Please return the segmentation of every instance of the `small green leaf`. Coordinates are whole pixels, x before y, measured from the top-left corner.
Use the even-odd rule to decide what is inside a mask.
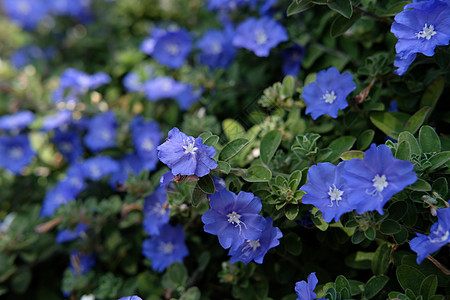
[[[426,181],[420,178],[418,178],[416,182],[413,184],[406,187],[409,189],[415,191],[431,191],[431,185]]]
[[[430,157],[429,161],[432,165],[432,167],[430,169],[430,171],[436,170],[437,169],[450,160],[450,151],[446,151],[435,154],[431,157]]]
[[[300,170],[296,170],[290,175],[288,181],[289,187],[290,187],[292,191],[297,190],[298,186],[300,183],[302,177],[302,173]]]
[[[420,295],[424,298],[422,299],[427,300],[431,298],[436,292],[438,283],[437,276],[435,275],[430,275],[424,279],[421,284],[420,289]]]
[[[217,161],[218,165],[217,169],[221,171],[226,174],[228,174],[230,172],[231,168],[230,164],[228,162],[222,161]]]
[[[406,291],[406,289],[410,289],[417,295],[419,295],[421,285],[425,277],[420,271],[413,267],[408,265],[402,265],[397,268],[396,273],[397,275],[397,279],[402,288]]]
[[[193,286],[195,287],[191,287],[185,292],[183,294],[180,298],[180,300],[199,300],[201,296],[200,289],[199,291],[198,287],[197,287]]]
[[[282,135],[281,131],[277,130],[274,130],[269,132],[262,138],[260,146],[260,156],[262,161],[266,164],[268,164],[274,155],[279,146],[281,142]]]
[[[441,150],[441,143],[439,137],[433,128],[429,126],[424,126],[420,129],[419,134],[419,142],[421,146],[423,152],[426,153],[440,152]]]
[[[351,297],[351,287],[349,282],[344,276],[340,275],[336,278],[335,283],[335,287],[337,291],[337,292],[341,294],[342,299],[350,299]]]
[[[409,118],[404,127],[404,131],[407,131],[413,134],[415,134],[420,127],[428,116],[432,109],[428,106],[424,106],[426,107],[423,107],[412,116]]]
[[[432,190],[440,195],[441,197],[446,199],[447,197],[446,198],[448,191],[448,183],[446,178],[444,177],[440,177],[433,182],[432,186]]]
[[[388,208],[389,216],[390,219],[395,220],[400,220],[406,213],[407,206],[406,202],[402,200],[402,201],[391,202],[391,203]]]
[[[374,228],[373,227],[369,227],[368,229],[364,231],[364,235],[365,235],[367,239],[372,240],[374,240],[376,236],[376,232]]]
[[[192,193],[191,200],[192,204],[194,207],[198,206],[198,204],[204,200],[206,200],[206,196],[205,192],[200,189],[197,184],[194,189]]]
[[[222,123],[222,127],[225,134],[229,141],[232,141],[242,137],[246,134],[244,127],[236,121],[232,119],[225,119]]]
[[[369,280],[366,284],[364,290],[364,296],[368,299],[370,299],[377,295],[383,288],[389,280],[389,277],[382,275],[378,276],[375,276],[370,279]]]
[[[357,232],[356,230],[352,236],[351,241],[354,244],[358,244],[365,240],[365,235],[363,231],[361,231],[357,230]]]
[[[302,12],[305,11],[314,6],[314,5],[311,0],[303,0],[297,1],[299,0],[293,0],[292,2],[287,9],[287,15],[288,17]]]
[[[219,136],[215,135],[211,135],[210,137],[206,138],[206,140],[204,140],[204,144],[208,146],[214,147],[217,143],[219,140]]]
[[[384,220],[380,227],[380,232],[382,232],[384,234],[394,234],[400,232],[402,227],[401,226],[399,223],[391,219]]]
[[[284,209],[285,215],[289,220],[293,220],[297,217],[299,209],[299,205],[297,204],[288,204],[284,206]]]
[[[389,267],[390,259],[390,250],[391,248],[385,243],[379,246],[375,252],[372,262],[371,267],[374,275],[382,275],[387,273]]]
[[[357,139],[351,136],[344,136],[334,140],[328,147],[332,150],[332,154],[327,158],[327,161],[332,162],[333,162],[339,159],[340,155],[349,150],[352,148],[356,140]]]
[[[251,166],[242,176],[243,179],[248,182],[265,182],[269,181],[272,177],[272,173],[270,170],[263,166]]]
[[[203,142],[204,141],[209,137],[212,136],[212,133],[210,131],[204,132],[198,136],[201,138],[202,138]]]
[[[301,254],[302,250],[302,242],[300,236],[299,236],[293,232],[291,232],[284,236],[282,240],[284,244],[287,251],[291,254],[295,256],[297,256]]]
[[[409,161],[411,157],[411,148],[408,141],[401,141],[403,142],[399,143],[395,156],[398,159]]]
[[[208,174],[208,175],[201,177],[197,183],[199,188],[206,193],[210,194],[214,194],[215,192],[215,186],[212,178],[211,175]]]
[[[341,154],[340,158],[345,161],[347,160],[356,159],[363,159],[364,155],[364,153],[363,151],[355,150],[350,150],[352,151],[348,151]]]
[[[410,132],[402,132],[399,134],[398,141],[400,143],[406,141],[408,142],[410,146],[411,154],[415,154],[418,155],[422,154],[421,149],[417,140]]]
[[[350,29],[355,22],[361,17],[361,13],[354,13],[350,19],[347,18],[340,15],[338,15],[333,19],[332,24],[330,30],[330,34],[332,38],[335,38],[343,34],[349,29]]]
[[[282,85],[283,83],[283,95],[287,97],[292,97],[295,92],[295,78],[292,76],[286,76],[283,80]]]
[[[328,7],[333,10],[337,12],[343,16],[348,19],[350,19],[353,13],[353,9],[352,4],[350,0],[337,0],[333,1],[327,2]]]
[[[247,139],[243,138],[238,138],[234,140],[233,140],[226,144],[224,148],[222,150],[219,155],[219,160],[224,161],[225,161],[229,160],[240,152],[249,142]]]
[[[357,149],[360,150],[365,150],[369,147],[373,140],[375,133],[375,131],[371,129],[368,129],[363,132],[363,134],[362,132],[358,138],[357,143]]]
[[[431,107],[431,111],[435,107],[443,91],[445,84],[445,78],[443,77],[439,77],[433,81],[427,88],[423,96],[422,97],[420,105],[421,107],[425,107],[426,106]]]
[[[403,125],[401,121],[396,118],[392,113],[388,112],[374,112],[370,115],[370,119],[373,124],[379,129],[387,135],[392,138],[396,140],[398,139],[399,134],[402,130],[403,129]]]

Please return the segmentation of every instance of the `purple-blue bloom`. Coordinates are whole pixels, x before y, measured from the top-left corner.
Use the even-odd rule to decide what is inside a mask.
[[[131,125],[132,141],[134,146],[136,150],[137,155],[142,159],[143,167],[145,169],[151,171],[155,169],[158,162],[157,147],[161,142],[162,138],[159,127],[158,123],[154,121],[145,121],[141,116],[137,116],[132,120]]]
[[[0,118],[0,130],[8,130],[13,131],[18,130],[22,130],[28,127],[28,126],[34,119],[34,114],[30,111],[21,111],[14,114],[9,115],[5,115],[1,117]]]
[[[254,241],[258,240],[261,236],[262,232],[266,226],[266,221],[259,213],[262,207],[261,200],[253,194],[241,191],[238,195],[226,190],[221,190],[210,196],[210,209],[203,214],[202,219],[204,226],[204,231],[218,236],[219,242],[224,249],[232,248],[232,250],[237,248],[247,240]]]
[[[427,256],[437,251],[442,247],[450,243],[450,208],[449,207],[445,208],[441,208],[436,211],[438,220],[438,222],[433,224],[430,229],[430,235],[424,235],[416,232],[417,237],[413,238],[409,243],[410,247],[413,251],[417,253],[417,264],[420,264],[425,258]]]
[[[70,190],[75,197],[81,192],[85,189],[86,185],[85,181],[85,177],[82,165],[80,164],[72,164],[68,169],[65,176],[58,184],[60,184],[64,185],[66,189]]]
[[[194,88],[194,86],[190,84],[185,83],[181,83],[183,84],[183,88],[182,90],[175,99],[178,103],[181,110],[187,110],[193,103],[198,101],[201,97],[203,90],[202,88]]]
[[[383,215],[383,207],[388,200],[395,194],[401,191],[407,186],[414,183],[417,179],[417,175],[413,170],[413,164],[408,161],[403,161],[399,159],[395,159],[390,149],[384,144],[377,146],[373,143],[370,148],[365,152],[363,159],[351,159],[344,164],[344,168],[342,175],[347,185],[348,196],[347,194],[348,203],[360,214],[369,211],[376,210]]]
[[[23,47],[19,48],[11,54],[10,63],[17,69],[21,68],[27,65],[32,63],[37,60],[44,58],[45,58],[45,55],[41,48],[37,46],[33,45],[28,45]]]
[[[280,43],[288,40],[288,35],[286,29],[278,22],[268,17],[264,17],[259,19],[254,18],[250,18],[239,24],[236,30],[236,34],[233,40],[233,46],[240,48],[244,48],[254,52],[256,56],[263,57],[269,56],[270,50],[275,47]]]
[[[185,238],[185,234],[182,229],[182,226],[174,226],[167,224],[160,229],[160,235],[151,237],[148,239],[144,240],[142,247],[142,252],[144,256],[151,260],[151,266],[153,270],[160,272],[164,271],[169,265],[175,262],[182,262],[183,258],[187,256],[189,252],[184,240]]]
[[[215,156],[216,151],[214,147],[204,145],[201,137],[195,138],[191,136],[187,136],[176,127],[169,131],[167,140],[157,148],[158,152],[158,158],[171,169],[173,175],[175,176],[179,174],[184,175],[196,175],[200,177],[204,176],[210,173],[210,170],[217,167],[217,163],[211,158]]]
[[[0,167],[6,169],[15,174],[19,174],[25,166],[29,165],[36,153],[32,150],[29,138],[26,134],[20,134],[15,136],[10,136],[4,135],[0,136]]]
[[[99,180],[106,176],[113,174],[119,170],[119,163],[115,160],[110,157],[106,156],[95,156],[97,157],[92,157],[85,160],[81,164],[83,172],[85,178],[95,181]]]
[[[120,298],[119,300],[142,300],[141,298],[135,295],[133,296],[129,296]]]
[[[20,26],[27,30],[32,30],[36,29],[42,20],[48,15],[48,11],[47,4],[39,0],[3,0],[2,2],[4,11],[9,18],[15,22]]]
[[[161,186],[156,188],[154,192],[150,196],[146,197],[144,206],[143,211],[144,217],[143,226],[148,235],[152,236],[155,235],[159,235],[161,227],[168,223],[170,218],[169,216],[170,210],[168,207],[166,196],[166,192],[165,187]]]
[[[70,264],[69,268],[72,270],[73,274],[78,276],[83,275],[85,275],[88,271],[94,267],[95,263],[95,255],[93,254],[87,254],[77,251],[72,251],[70,254]]]
[[[62,111],[58,111],[55,115],[48,116],[44,118],[42,128],[43,131],[48,131],[56,129],[69,124],[72,120],[72,111],[68,110],[60,110]]]
[[[77,225],[73,231],[71,230],[66,229],[62,230],[59,231],[56,237],[56,243],[62,243],[72,241],[83,235],[85,235],[87,230],[89,229],[89,226],[81,222],[77,224]]]
[[[298,297],[297,300],[312,300],[316,299],[317,294],[313,292],[318,282],[318,280],[315,274],[315,271],[308,276],[307,281],[300,281],[295,284],[295,291]]]
[[[47,191],[45,198],[44,198],[42,207],[40,213],[40,217],[45,217],[52,216],[56,210],[58,208],[62,205],[66,204],[71,201],[75,200],[76,195],[70,186],[66,184],[58,183],[57,185]]]
[[[181,82],[175,81],[172,77],[168,76],[158,77],[150,80],[143,83],[143,87],[146,95],[146,98],[150,100],[155,101],[166,98],[175,98],[179,96],[183,92],[185,88],[185,84]]]
[[[232,41],[234,33],[232,30],[207,30],[201,39],[197,43],[197,47],[201,50],[199,57],[201,63],[207,65],[210,69],[219,68],[226,68],[232,63],[234,59],[236,54],[236,49],[232,46]]]
[[[338,110],[346,108],[348,105],[346,98],[350,93],[356,89],[356,85],[353,81],[353,75],[349,73],[345,72],[341,74],[335,66],[319,72],[316,77],[316,81],[309,84],[303,89],[302,97],[307,106],[305,114],[311,114],[312,119],[316,120],[320,116],[326,114],[333,118],[337,118]]]
[[[299,189],[307,193],[302,197],[302,204],[311,204],[318,208],[322,213],[323,221],[330,222],[333,218],[337,222],[344,213],[352,211],[353,207],[348,203],[347,196],[347,187],[344,180],[341,176],[345,162],[343,162],[336,166],[327,162],[325,163],[319,163],[309,168],[308,173],[308,182]]]
[[[173,69],[180,68],[184,63],[192,49],[192,39],[188,31],[184,29],[179,29],[175,31],[168,31],[163,35],[157,37],[155,41],[154,47],[152,53],[153,58],[161,64],[169,67]]]
[[[284,76],[290,75],[295,77],[296,76],[297,76],[300,70],[302,61],[304,57],[305,53],[305,48],[297,44],[295,44],[291,47],[286,49],[282,52],[283,63],[282,67],[282,71]]]
[[[119,185],[123,185],[128,179],[130,174],[139,174],[143,169],[145,162],[136,154],[127,154],[122,158],[118,161],[119,169],[111,175],[109,183],[114,189]]]
[[[241,261],[247,264],[253,260],[257,263],[262,264],[265,255],[270,249],[275,247],[279,245],[279,239],[283,236],[279,228],[273,226],[273,221],[270,217],[266,217],[266,225],[262,232],[260,238],[255,240],[247,240],[241,244],[238,248],[229,250],[229,255],[231,256],[230,261],[233,264],[239,261]]]
[[[397,58],[395,65],[401,67],[395,72],[401,76],[407,69],[409,65],[414,59],[416,53],[421,53],[427,56],[434,56],[434,51],[436,46],[441,46],[448,45],[450,40],[450,2],[445,0],[429,0],[425,1],[415,1],[405,6],[403,11],[395,16],[395,22],[392,24],[391,31],[398,39],[396,46]]]
[[[88,131],[84,138],[84,142],[87,147],[94,152],[97,152],[109,148],[117,146],[116,136],[116,132],[117,124],[114,112],[109,111],[104,113],[96,115],[90,120],[88,127]]]
[[[65,158],[68,162],[72,163],[76,161],[83,156],[84,150],[82,143],[81,138],[77,131],[73,130],[69,130],[65,131],[61,130],[56,130],[54,136],[52,140],[55,144],[58,150]]]

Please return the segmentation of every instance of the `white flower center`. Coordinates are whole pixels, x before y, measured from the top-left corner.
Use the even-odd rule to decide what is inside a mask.
[[[372,180],[374,186],[377,192],[381,192],[388,186],[388,182],[386,180],[386,176],[383,174],[381,177],[377,174]]]
[[[161,84],[161,90],[162,90],[166,92],[171,90],[172,86],[171,82],[168,80],[164,80]]]
[[[145,139],[141,145],[141,147],[143,150],[150,151],[154,148],[154,145],[150,139]]]
[[[324,99],[326,103],[330,103],[331,104],[335,101],[336,97],[335,92],[333,91],[329,92],[328,90],[322,97],[323,101]]]
[[[13,147],[9,152],[9,156],[14,159],[17,159],[22,157],[24,153],[23,154],[23,150],[19,147]]]
[[[247,228],[246,224],[240,220],[241,216],[234,211],[232,213],[228,214],[227,213],[228,221],[228,222],[234,225],[235,224],[236,224],[235,227],[239,227],[239,231],[241,231],[241,224],[243,224],[245,228]]]
[[[107,141],[111,139],[111,135],[109,131],[105,130],[104,129],[101,133],[101,138],[106,141]]]
[[[80,187],[78,188],[82,187],[83,183],[79,178],[73,177],[75,178],[72,178],[69,180],[71,184],[72,185],[76,187]]]
[[[179,52],[179,48],[177,44],[169,44],[166,46],[166,50],[172,55],[177,55]]]
[[[25,1],[20,1],[17,6],[17,10],[22,14],[24,15],[28,15],[31,11],[31,7],[30,4]]]
[[[93,165],[90,167],[90,171],[93,177],[96,178],[101,176],[101,172],[98,166],[94,165]]]
[[[159,216],[160,217],[162,217],[166,212],[166,211],[160,203],[156,203],[154,207],[151,209],[151,213],[152,212]]]
[[[211,46],[211,52],[214,54],[218,54],[222,52],[222,48],[221,44],[217,42],[213,42]]]
[[[158,250],[166,254],[171,254],[174,250],[174,245],[170,242],[166,242],[168,243],[161,242],[158,248]]]
[[[432,36],[436,35],[438,33],[434,30],[434,26],[430,24],[428,27],[428,24],[425,24],[422,31],[418,32],[416,35],[418,39],[423,38],[427,38],[425,39],[430,40]]]
[[[196,140],[192,141],[192,144],[189,140],[187,141],[188,145],[187,146],[183,146],[184,150],[185,148],[185,153],[188,153],[195,154],[195,151],[199,149],[196,147],[195,146],[195,141]]]
[[[72,145],[68,142],[64,142],[62,143],[61,144],[61,150],[66,151],[64,152],[68,152],[72,151]]]
[[[260,45],[264,44],[267,40],[267,36],[264,30],[260,29],[255,32],[255,39],[257,44]]]
[[[252,248],[253,251],[256,251],[257,248],[261,246],[260,245],[259,239],[254,241],[248,240],[247,241],[248,244],[242,249],[242,251],[243,253],[246,249],[251,248]]]
[[[450,234],[448,230],[444,232],[444,231],[443,227],[439,224],[437,229],[435,231],[431,232],[431,234],[429,237],[430,242],[435,243],[440,243],[445,241],[449,238]],[[434,236],[434,238],[430,237],[433,236]]]
[[[342,196],[344,192],[340,190],[333,184],[333,186],[331,186],[330,185],[328,194],[330,198],[330,205],[327,206],[332,207],[333,207],[333,202],[334,200],[337,207],[339,206],[339,202],[338,201],[342,200]]]

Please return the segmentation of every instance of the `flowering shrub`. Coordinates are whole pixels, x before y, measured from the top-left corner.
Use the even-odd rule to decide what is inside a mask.
[[[247,300],[443,299],[450,294],[450,212],[448,183],[450,171],[449,111],[446,101],[450,86],[450,2],[446,0],[290,0],[163,0],[0,0],[0,299],[137,299],[243,299]]]

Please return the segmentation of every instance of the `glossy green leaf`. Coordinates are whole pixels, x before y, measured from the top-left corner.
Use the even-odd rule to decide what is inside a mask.
[[[406,141],[408,142],[410,146],[411,154],[421,155],[421,149],[419,144],[416,138],[409,132],[402,132],[399,134],[398,141],[400,143]]]
[[[355,22],[360,19],[361,15],[361,14],[357,13],[353,13],[352,17],[349,19],[340,15],[338,15],[333,19],[332,24],[330,28],[330,33],[331,37],[335,38],[343,34],[349,29],[350,29]]]
[[[332,153],[328,156],[327,161],[332,162],[333,162],[339,159],[340,155],[349,150],[352,148],[356,140],[357,139],[351,136],[344,136],[336,139],[332,142],[330,144],[328,147],[332,150]]]
[[[395,157],[398,159],[409,161],[411,157],[411,148],[408,141],[403,141],[401,142],[400,142],[396,151]]]
[[[238,138],[234,140],[233,140],[226,144],[224,148],[222,150],[219,155],[219,160],[224,161],[225,161],[229,160],[240,152],[249,142],[247,139],[243,138]]]
[[[228,174],[230,172],[231,168],[230,164],[228,162],[222,161],[217,161],[218,165],[217,169],[221,171],[226,174]]]
[[[277,130],[274,130],[269,132],[262,138],[260,146],[260,156],[262,161],[266,164],[268,164],[274,155],[279,146],[281,142],[282,135],[281,131]]]
[[[421,146],[423,152],[426,153],[440,152],[441,150],[441,143],[439,137],[433,128],[429,126],[424,126],[420,129],[419,134],[419,142]]]
[[[399,134],[402,130],[403,129],[403,125],[400,120],[397,119],[392,113],[388,112],[375,112],[370,115],[370,119],[373,124],[379,129],[387,135],[392,138],[396,140],[398,139]]]
[[[413,134],[415,134],[419,129],[422,125],[430,113],[432,108],[428,106],[424,106],[412,116],[409,118],[404,127],[404,131],[407,131]]]
[[[350,19],[353,13],[353,9],[352,5],[351,0],[337,0],[333,1],[327,2],[328,7],[333,10],[337,12],[343,16],[348,19]]]
[[[445,151],[436,154],[431,157],[430,157],[429,161],[432,165],[432,168],[431,166],[430,171],[436,170],[437,169],[446,163],[450,160],[450,151]]]
[[[292,2],[287,9],[287,15],[288,17],[302,12],[307,10],[314,6],[314,5],[311,0],[293,0]]]
[[[418,178],[416,182],[413,184],[406,187],[409,189],[415,191],[430,191],[431,189],[431,185],[426,181],[420,178]]]
[[[231,119],[225,119],[222,123],[222,127],[225,134],[229,141],[231,141],[244,137],[246,133],[244,127],[239,123],[235,120]]]
[[[360,150],[364,151],[365,150],[369,147],[373,140],[375,133],[375,131],[371,129],[368,129],[363,132],[362,132],[358,138],[357,143],[357,149]]]
[[[445,78],[443,77],[439,77],[433,81],[427,88],[421,99],[420,106],[423,107],[427,106],[431,108],[431,111],[435,107],[443,91],[445,84]]]
[[[214,194],[215,192],[215,186],[212,178],[211,175],[208,174],[208,175],[201,177],[197,183],[199,188],[206,193],[210,194]]]
[[[206,138],[206,140],[204,140],[204,144],[208,146],[214,147],[217,143],[219,140],[219,136],[215,135],[211,135],[210,137]]]
[[[384,220],[380,227],[380,232],[382,232],[384,234],[394,234],[400,232],[402,227],[401,226],[399,223],[394,220],[390,219]]]
[[[364,296],[368,299],[370,299],[377,295],[383,288],[389,280],[389,277],[382,275],[378,276],[375,276],[369,279],[369,280],[366,284],[364,290]]]
[[[251,166],[242,176],[243,179],[248,182],[267,182],[272,178],[272,174],[270,170],[263,166]]]
[[[436,292],[438,283],[437,276],[435,275],[430,275],[424,279],[421,284],[420,289],[420,294],[423,298],[425,300],[429,300]]]
[[[354,159],[363,159],[364,153],[363,151],[355,150],[350,150],[352,151],[348,151],[341,154],[340,158],[345,161],[347,160]]]
[[[420,271],[415,268],[411,266],[406,265],[402,265],[398,267],[396,271],[397,279],[399,283],[404,290],[409,289],[410,289],[417,295],[419,295],[422,282],[425,278],[425,277]]]
[[[381,275],[386,274],[389,268],[390,260],[390,252],[391,248],[385,243],[380,245],[379,245],[373,257],[371,267],[374,275]]]

